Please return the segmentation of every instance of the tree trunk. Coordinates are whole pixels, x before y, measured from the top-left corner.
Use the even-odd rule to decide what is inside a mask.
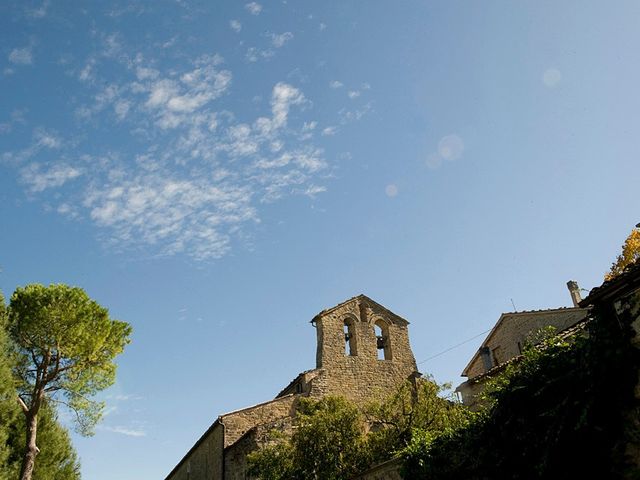
[[[36,440],[38,420],[38,416],[37,412],[31,412],[26,413],[26,424],[27,429],[26,434],[26,447],[21,469],[20,480],[31,480],[35,464],[35,460],[39,450],[36,444]]]

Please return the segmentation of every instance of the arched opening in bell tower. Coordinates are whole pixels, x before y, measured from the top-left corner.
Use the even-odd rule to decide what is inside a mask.
[[[390,347],[388,327],[387,323],[382,320],[378,319],[374,325],[374,330],[376,338],[377,356],[378,360],[391,360],[391,352]]]

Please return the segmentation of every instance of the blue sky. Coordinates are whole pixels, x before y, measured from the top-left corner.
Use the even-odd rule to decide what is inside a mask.
[[[134,325],[133,342],[119,361],[118,383],[106,393],[107,415],[93,438],[75,437],[85,479],[162,479],[218,414],[270,399],[300,371],[315,366],[315,332],[308,322],[319,311],[362,292],[409,320],[413,349],[419,362],[490,328],[504,311],[570,305],[565,282],[572,278],[588,289],[598,285],[638,217],[640,66],[638,60],[640,5],[636,2],[462,1],[342,2],[298,1],[249,2],[125,1],[70,3],[49,0],[4,2],[0,6],[0,200],[3,224],[0,239],[0,288],[8,296],[19,284],[61,282],[81,286],[115,316]],[[460,382],[459,373],[480,343],[480,338],[419,365],[441,381]]]

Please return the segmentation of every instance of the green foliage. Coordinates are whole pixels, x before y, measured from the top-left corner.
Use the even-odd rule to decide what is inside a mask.
[[[16,359],[7,334],[7,313],[3,297],[0,292],[0,480],[14,480],[19,474],[24,445],[25,431],[25,416],[20,414],[20,410],[16,401],[16,383],[12,375],[12,370],[15,366]],[[38,458],[38,467],[34,473],[33,480],[80,480],[78,460],[67,432],[57,421],[54,410],[45,405],[40,412],[40,419],[38,433],[42,448]]]
[[[129,341],[131,328],[127,323],[110,319],[107,310],[89,298],[82,289],[63,285],[46,286],[33,284],[16,290],[11,297],[9,319],[9,331],[22,361],[16,368],[17,377],[22,380],[18,388],[22,397],[30,400],[29,405],[33,405],[35,391],[40,389],[64,403],[76,412],[78,432],[87,435],[91,434],[93,426],[100,418],[103,405],[89,399],[93,394],[113,384],[115,378],[116,366],[113,360]],[[66,399],[60,399],[56,394],[62,394]]]
[[[441,396],[446,386],[438,385],[430,379],[419,379],[415,383],[409,382],[402,384],[394,394],[383,402],[372,402],[361,412],[355,405],[341,397],[328,397],[318,400],[301,398],[294,423],[294,432],[289,439],[280,433],[273,437],[268,445],[250,454],[248,458],[250,476],[264,480],[307,479],[337,480],[349,478],[373,465],[389,459],[412,444],[413,437],[435,435],[466,424],[470,417],[464,407]]]
[[[271,438],[270,444],[248,455],[249,474],[262,480],[307,479],[337,480],[351,477],[366,466],[367,456],[364,447],[364,426],[362,416],[355,405],[340,397],[327,397],[320,400],[301,398],[296,415],[294,433],[289,439],[280,433]]]
[[[247,461],[249,466],[248,472],[251,476],[258,477],[262,480],[281,480],[294,478],[293,457],[294,452],[293,447],[286,437],[277,431],[272,431],[271,436],[270,443],[259,450],[252,452],[247,456]]]
[[[17,422],[19,413],[15,399],[16,392],[11,371],[13,366],[9,352],[8,345],[8,340],[6,332],[6,310],[4,298],[0,292],[0,480],[4,480],[10,478],[13,472],[10,466],[10,459],[13,452],[13,446],[9,440],[12,426]]]
[[[366,456],[363,450],[364,438],[364,427],[362,417],[356,406],[341,397],[327,397],[320,400],[301,399],[296,420],[296,429],[292,437],[293,453],[293,461],[296,471],[296,478],[314,478],[326,480],[335,480],[351,477],[366,465]]]
[[[638,406],[634,393],[640,361],[638,351],[630,345],[632,317],[628,314],[618,315],[612,310],[593,310],[587,333],[568,342],[558,337],[547,338],[540,347],[527,349],[521,362],[509,366],[502,375],[490,384],[487,391],[489,407],[465,427],[448,431],[437,437],[417,438],[405,452],[405,478],[442,480],[464,478],[470,480],[556,478],[630,478],[630,469],[625,456],[625,447],[635,427],[624,415]]]
[[[417,379],[415,384],[408,381],[402,384],[396,392],[383,402],[372,402],[365,410],[365,415],[371,430],[367,437],[367,448],[373,464],[388,460],[407,447],[417,438],[432,438],[449,429],[460,427],[467,424],[472,414],[455,399],[443,396],[449,385],[440,385],[429,378]]]
[[[66,429],[60,425],[54,409],[46,404],[40,409],[38,427],[38,441],[41,450],[37,458],[37,463],[33,476],[33,480],[80,480],[80,467],[76,452],[73,448],[69,435]],[[11,474],[8,478],[14,479],[18,478],[24,445],[25,431],[25,417],[21,415],[16,418],[16,422],[11,427],[11,434],[9,440],[12,452],[10,458],[9,467]]]

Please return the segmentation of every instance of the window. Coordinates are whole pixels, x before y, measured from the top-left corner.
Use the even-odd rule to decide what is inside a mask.
[[[344,321],[343,328],[345,344],[345,355],[349,356],[353,356],[357,355],[356,343],[354,323],[353,319],[345,319]]]
[[[374,325],[374,330],[376,338],[377,356],[378,360],[391,360],[391,352],[389,342],[388,328],[387,323],[381,320],[377,320]]]

